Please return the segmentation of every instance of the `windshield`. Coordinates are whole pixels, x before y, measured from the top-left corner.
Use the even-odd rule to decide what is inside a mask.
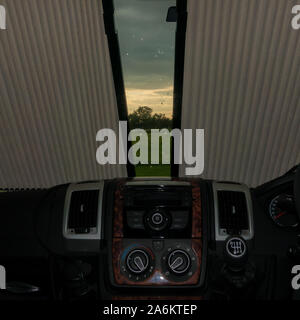
[[[175,37],[176,23],[166,22],[167,13],[169,8],[176,5],[176,0],[158,1],[152,0],[148,1],[132,0],[114,0],[115,10],[115,19],[119,42],[124,78],[130,129],[134,129],[139,128],[147,130],[150,142],[150,129],[172,129],[173,101],[174,66],[175,48]],[[136,167],[136,176],[166,176],[170,175],[170,165],[166,164],[162,164],[162,154],[160,154],[160,164],[156,165],[149,164],[145,165],[138,164]],[[170,153],[170,150],[161,150],[160,153]],[[149,161],[151,157],[151,150],[149,147]]]

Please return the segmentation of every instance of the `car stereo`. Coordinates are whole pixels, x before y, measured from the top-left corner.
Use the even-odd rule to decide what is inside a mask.
[[[124,189],[124,212],[125,226],[124,231],[125,237],[145,238],[145,234],[150,237],[169,238],[175,237],[179,238],[191,237],[192,192],[192,187],[189,185],[176,185],[172,186],[168,185],[164,186],[160,185],[146,185],[142,186],[136,185],[126,185]]]

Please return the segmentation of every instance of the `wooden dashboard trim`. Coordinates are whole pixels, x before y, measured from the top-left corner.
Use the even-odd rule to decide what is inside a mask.
[[[179,181],[186,181],[191,183],[192,189],[193,206],[192,207],[192,232],[191,239],[192,247],[198,260],[197,263],[197,269],[191,277],[187,280],[179,282],[166,279],[160,270],[154,270],[152,276],[146,280],[137,282],[130,280],[124,275],[122,274],[120,266],[120,260],[123,249],[123,238],[124,236],[123,227],[124,191],[124,187],[126,183],[126,180],[119,181],[116,186],[114,204],[113,228],[112,251],[112,263],[114,280],[117,285],[149,286],[182,286],[195,285],[199,282],[201,270],[202,258],[202,223],[201,200],[201,194],[200,187],[197,181],[185,179]]]
[[[115,192],[114,199],[114,207],[113,228],[113,238],[123,238],[123,215],[124,201],[123,203],[124,196],[123,194],[124,190],[124,186],[126,182],[127,181],[121,180],[123,181],[118,182]]]
[[[192,221],[193,219],[192,226],[192,238],[201,238],[202,236],[202,221],[201,200],[201,193],[199,184],[194,181],[191,182],[192,188],[193,205],[192,208]]]

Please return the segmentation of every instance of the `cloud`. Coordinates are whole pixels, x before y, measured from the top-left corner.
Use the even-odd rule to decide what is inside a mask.
[[[128,111],[130,114],[140,106],[147,106],[152,108],[154,113],[163,113],[167,116],[171,118],[173,110],[173,95],[168,94],[173,91],[173,86],[162,89],[127,89],[126,92]]]
[[[160,95],[163,96],[172,96],[173,94],[173,87],[170,88],[166,90],[161,89],[163,90],[156,90],[154,94]]]
[[[150,0],[115,0],[115,14],[116,24],[119,40],[124,77],[129,109],[135,108],[141,105],[149,105],[158,112],[160,108],[164,113],[172,114],[172,90],[164,92],[158,90],[166,90],[166,88],[172,88],[173,84],[175,44],[175,37],[176,23],[166,23],[166,16],[169,7],[176,5],[176,0],[170,0],[158,1]],[[162,98],[165,102],[161,103]]]

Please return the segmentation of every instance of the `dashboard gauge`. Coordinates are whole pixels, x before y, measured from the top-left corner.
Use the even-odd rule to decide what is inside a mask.
[[[286,194],[280,194],[271,200],[269,207],[269,212],[272,219],[278,226],[283,227],[297,227],[299,224],[299,219],[296,210],[294,198],[292,195]]]

